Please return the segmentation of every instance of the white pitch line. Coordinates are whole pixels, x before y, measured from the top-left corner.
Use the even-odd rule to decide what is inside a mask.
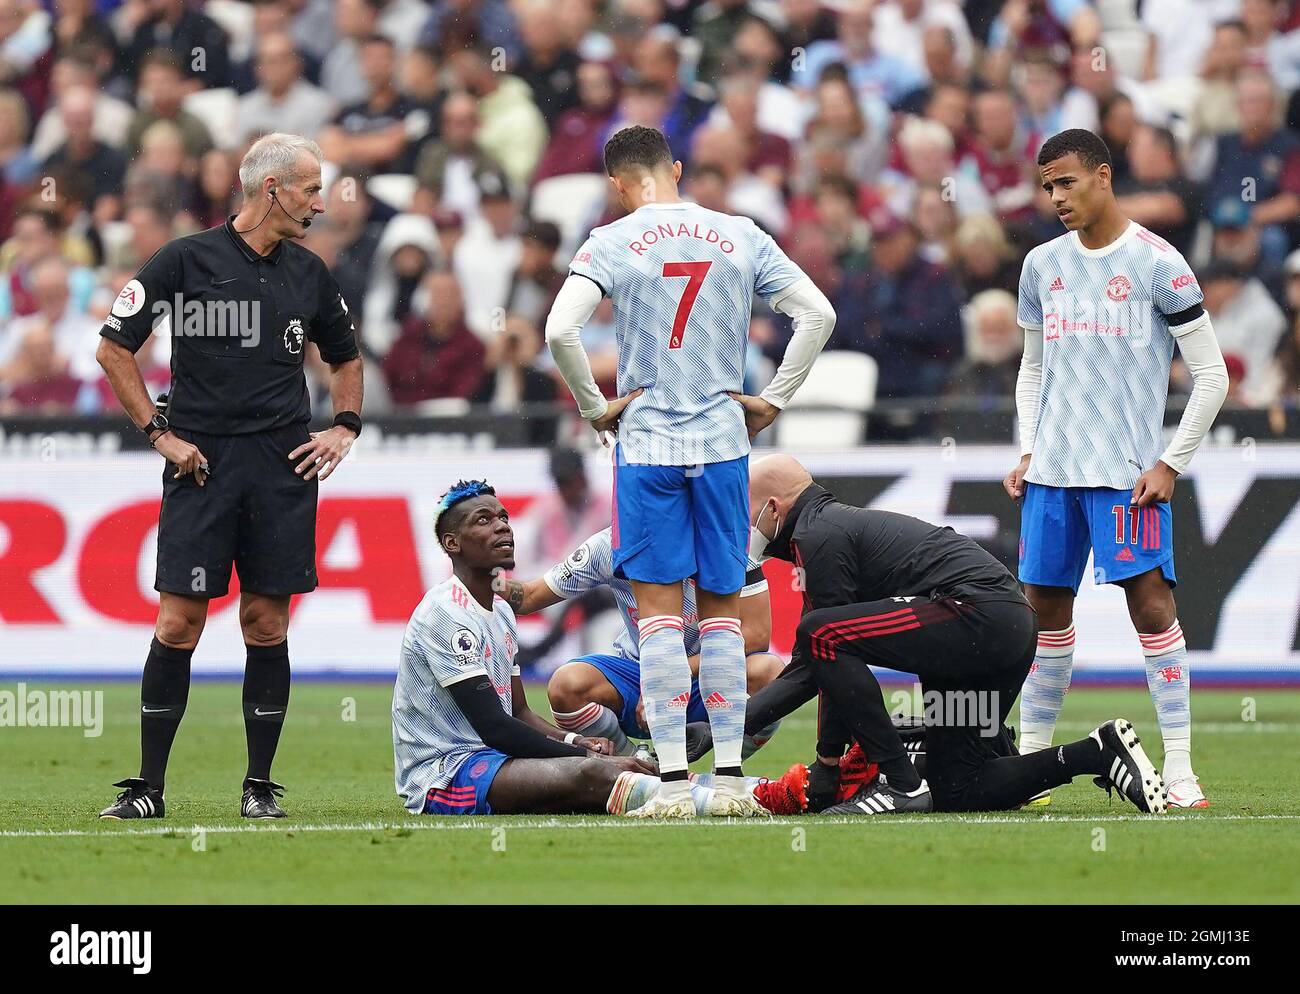
[[[1240,722],[1192,722],[1193,733],[1214,734],[1223,734],[1246,733],[1254,734],[1275,733],[1285,733],[1300,734],[1300,724],[1286,723]],[[1067,730],[1090,731],[1096,728],[1097,724],[1077,721],[1061,721],[1054,726],[1059,730]]]
[[[165,836],[188,837],[199,831],[210,834],[276,834],[397,831],[450,831],[502,829],[626,829],[683,827],[677,822],[649,821],[609,818],[604,820],[551,818],[532,821],[508,821],[488,817],[400,822],[380,822],[267,826],[203,826],[106,829],[98,831],[84,830],[0,830],[0,838],[98,838]],[[697,819],[692,825],[741,828],[876,825],[933,826],[955,824],[982,825],[1140,822],[1145,823],[1165,822],[1300,821],[1300,814],[1225,815],[1175,814],[1161,816],[1145,815],[1047,815],[1016,817],[1006,815],[940,815],[932,818],[918,817],[840,818],[812,816],[759,819]]]

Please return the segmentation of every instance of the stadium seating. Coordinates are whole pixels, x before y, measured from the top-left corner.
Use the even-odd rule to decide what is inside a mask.
[[[806,381],[776,424],[779,446],[787,448],[826,448],[854,446],[862,441],[866,425],[866,414],[874,405],[877,382],[877,363],[868,354],[846,351],[830,351],[822,354],[814,365]],[[834,409],[828,406],[828,398],[833,398]]]

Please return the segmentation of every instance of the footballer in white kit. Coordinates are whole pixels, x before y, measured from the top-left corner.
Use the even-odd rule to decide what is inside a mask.
[[[503,813],[627,813],[643,806],[662,786],[652,764],[636,757],[617,756],[610,741],[556,728],[529,709],[517,666],[514,611],[498,594],[503,572],[514,568],[514,542],[508,514],[486,481],[460,481],[441,497],[433,524],[440,547],[452,562],[453,575],[429,591],[413,615],[404,635],[392,708],[396,789],[413,814],[464,815]],[[806,771],[797,777],[794,770],[780,781],[746,780],[740,785],[747,799],[767,812],[796,813],[802,808]],[[688,796],[695,812],[709,814],[716,786],[707,774],[688,783]]]
[[[682,581],[694,577],[700,617],[699,691],[716,705],[709,710],[719,784],[715,814],[759,814],[739,799],[746,682],[738,596],[744,582],[749,534],[748,457],[751,437],[771,423],[802,383],[833,328],[835,314],[824,296],[751,219],[708,210],[680,198],[677,187],[682,171],[660,131],[635,125],[616,132],[603,149],[606,169],[626,216],[593,232],[576,254],[547,321],[546,340],[584,418],[600,433],[617,430],[612,546],[614,571],[631,581],[637,605],[643,703],[665,783],[664,793],[637,817],[690,817],[685,731],[691,676],[684,647]],[[743,370],[754,295],[793,317],[795,332],[776,376],[759,397],[743,396]],[[619,350],[618,398],[608,402],[596,387],[579,333],[605,295],[613,301]]]
[[[1091,132],[1074,128],[1048,139],[1038,157],[1043,185],[1068,232],[1031,250],[1024,261],[1019,289],[1018,320],[1025,333],[1025,348],[1016,391],[1022,458],[1005,482],[1009,495],[1022,501],[1019,577],[1039,617],[1038,650],[1021,697],[1021,753],[1048,748],[1071,674],[1074,648],[1073,602],[1091,555],[1095,581],[1122,586],[1145,658],[1148,681],[1165,743],[1164,775],[1171,807],[1205,807],[1208,803],[1191,768],[1189,675],[1186,650],[1171,591],[1176,582],[1170,501],[1176,476],[1185,470],[1226,397],[1227,375],[1196,277],[1181,254],[1164,240],[1122,214],[1111,187],[1112,167],[1107,145]],[[1162,443],[1170,367],[1177,346],[1195,385],[1173,441]]]

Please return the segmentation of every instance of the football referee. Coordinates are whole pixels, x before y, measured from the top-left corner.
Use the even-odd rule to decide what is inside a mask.
[[[290,597],[316,588],[315,529],[318,484],[336,468],[361,430],[362,368],[353,323],[335,281],[320,258],[296,242],[323,208],[320,147],[304,137],[274,132],[253,143],[239,167],[244,206],[221,226],[173,240],[160,249],[122,290],[102,328],[97,357],[124,409],[165,461],[155,584],[160,596],[159,612],[141,683],[141,766],[139,776],[118,782],[122,792],[100,817],[113,819],[163,817],[165,766],[188,699],[191,658],[205,624],[210,599],[227,594],[233,565],[239,571],[239,619],[247,651],[243,696],[248,762],[240,812],[246,818],[284,817],[270,771],[289,703],[290,671],[287,638]],[[155,401],[148,394],[134,354],[164,320],[170,322],[172,379],[169,393]],[[308,432],[309,400],[302,362],[307,341],[315,342],[329,369],[334,422],[326,431]]]

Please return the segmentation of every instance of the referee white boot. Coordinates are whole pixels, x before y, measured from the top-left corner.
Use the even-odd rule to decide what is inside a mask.
[[[643,805],[627,813],[627,817],[643,819],[664,820],[674,819],[681,820],[694,819],[696,815],[695,804],[689,780],[662,782],[657,792]]]

